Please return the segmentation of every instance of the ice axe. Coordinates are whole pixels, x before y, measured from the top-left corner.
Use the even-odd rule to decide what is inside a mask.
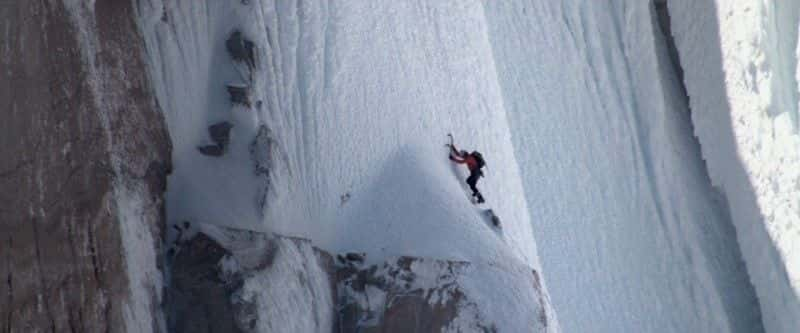
[[[449,144],[445,144],[445,146],[450,147],[452,147],[454,143],[454,141],[453,137],[451,133],[448,133],[447,136],[449,137],[450,141],[450,143]]]

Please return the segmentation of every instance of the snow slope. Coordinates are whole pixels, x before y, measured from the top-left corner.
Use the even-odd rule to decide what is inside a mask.
[[[351,201],[345,204],[343,221],[348,221],[334,237],[338,252],[350,250],[364,251],[370,254],[380,254],[376,257],[407,255],[432,258],[445,258],[464,261],[493,262],[502,263],[515,256],[504,243],[502,233],[492,228],[475,207],[467,199],[468,195],[455,177],[454,169],[442,162],[441,156],[446,153],[444,147],[432,149],[414,148],[419,146],[402,147],[385,163],[375,181],[363,190],[370,195],[355,195]],[[370,237],[354,241],[352,235],[382,235],[392,235],[388,237]],[[398,182],[398,178],[409,181]]]
[[[673,29],[682,62],[687,70],[686,83],[691,100],[692,116],[713,183],[722,189],[729,199],[732,214],[747,267],[758,295],[766,330],[770,332],[796,332],[800,330],[800,209],[798,201],[800,194],[800,139],[798,135],[797,30],[800,23],[800,3],[791,1],[758,2],[736,1],[670,1],[669,8],[675,21]]]

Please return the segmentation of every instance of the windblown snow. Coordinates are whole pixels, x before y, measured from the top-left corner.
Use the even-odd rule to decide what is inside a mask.
[[[713,136],[716,130],[747,127],[717,121],[695,125],[709,106],[704,94],[725,88],[726,81],[710,82],[712,91],[699,89],[703,51],[713,39],[686,40],[685,32],[675,32],[691,102],[668,54],[671,38],[661,30],[653,4],[646,1],[283,1],[146,1],[139,3],[139,21],[146,42],[153,84],[172,137],[174,171],[168,183],[168,219],[173,223],[188,221],[301,236],[332,252],[368,252],[370,261],[403,255],[467,261],[515,272],[526,266],[541,272],[555,313],[553,331],[582,332],[786,332],[798,330],[797,295],[789,295],[778,303],[778,292],[791,290],[786,279],[771,287],[767,282],[789,263],[798,239],[790,234],[798,213],[791,197],[795,187],[777,179],[743,197],[725,174],[737,155],[719,156],[706,146],[742,147],[741,142]],[[795,84],[780,100],[792,111],[769,113],[781,122],[769,131],[781,134],[770,155],[745,157],[744,175],[791,180],[796,171],[777,172],[794,161],[797,96],[794,75],[781,74],[769,83],[773,85]],[[493,228],[469,199],[464,170],[447,160],[446,133],[453,133],[459,148],[484,152],[488,166],[478,186],[502,222],[502,229]],[[232,59],[229,44],[235,32],[254,47],[253,58]],[[474,281],[507,294],[502,280],[477,274]],[[755,248],[775,245],[781,254],[762,264]],[[792,36],[789,56],[796,48],[796,25],[778,25]],[[696,16],[683,15],[682,27],[692,27],[692,18],[715,14],[698,10]],[[751,227],[759,229],[765,222],[770,231],[749,238]],[[789,161],[770,169],[768,156]],[[781,65],[794,72],[796,60]],[[753,129],[753,140],[767,135]],[[669,5],[690,8],[687,1]],[[781,311],[774,304],[789,305]]]

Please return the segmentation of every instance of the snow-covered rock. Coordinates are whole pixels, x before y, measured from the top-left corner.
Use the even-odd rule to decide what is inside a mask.
[[[397,257],[380,264],[367,265],[345,260],[339,260],[344,265],[338,270],[339,326],[341,332],[369,331],[392,332],[556,332],[558,327],[548,325],[554,316],[547,297],[542,288],[537,271],[527,269],[523,266],[513,267],[409,257]]]
[[[175,332],[324,332],[333,330],[335,321],[335,272],[331,256],[313,246],[306,240],[249,232],[229,230],[208,226],[201,226],[203,231],[185,235],[173,258],[167,308],[169,330]]]
[[[367,264],[363,255],[337,255],[336,264],[330,254],[313,246],[309,240],[202,225],[184,236],[173,259],[167,306],[170,330],[177,332],[233,331],[250,332],[302,331],[307,332],[353,332],[357,331],[408,332],[452,331],[457,332],[502,331],[554,332],[558,330],[553,313],[537,272],[523,265],[510,266],[408,257],[395,257],[378,264]]]

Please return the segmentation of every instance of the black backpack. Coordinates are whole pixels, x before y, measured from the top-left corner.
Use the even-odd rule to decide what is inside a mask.
[[[485,161],[481,153],[477,152],[478,151],[473,151],[471,154],[472,157],[476,160],[478,168],[479,169],[483,168],[485,165]]]

